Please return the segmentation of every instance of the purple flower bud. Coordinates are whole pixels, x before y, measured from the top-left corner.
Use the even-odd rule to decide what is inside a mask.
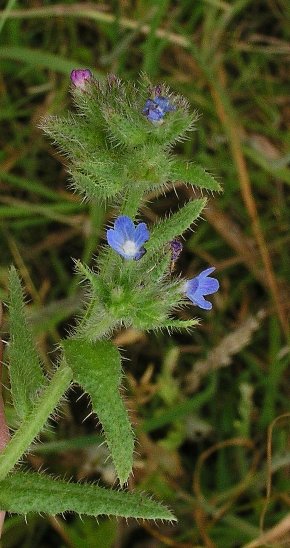
[[[182,243],[179,240],[175,239],[170,242],[171,254],[172,259],[171,259],[173,263],[175,263],[179,257],[182,251],[183,247]]]
[[[153,88],[153,92],[154,96],[160,96],[162,92],[162,86],[163,85],[159,84],[154,87],[156,88]]]
[[[74,85],[76,87],[80,89],[85,89],[86,83],[86,82],[92,78],[92,74],[90,70],[88,69],[74,69],[71,73],[70,77],[71,81]]]

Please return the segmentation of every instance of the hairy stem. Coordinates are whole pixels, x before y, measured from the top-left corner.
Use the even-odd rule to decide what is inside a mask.
[[[72,371],[64,362],[57,370],[51,380],[49,385],[45,389],[31,411],[22,422],[21,425],[4,450],[0,455],[0,480],[4,479],[13,468],[41,430],[49,417],[53,412],[59,401],[69,387],[72,380]]]
[[[136,216],[141,204],[144,191],[139,188],[132,183],[132,188],[128,189],[124,197],[121,207],[120,211],[120,215],[126,215],[134,219]]]

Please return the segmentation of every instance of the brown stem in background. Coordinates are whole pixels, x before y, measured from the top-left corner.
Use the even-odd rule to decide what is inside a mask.
[[[226,95],[226,90],[223,84],[225,80],[225,73],[222,66],[217,73],[217,78],[219,86],[215,86],[211,80],[211,92],[216,108],[217,113],[229,137],[231,151],[234,162],[236,166],[240,184],[241,194],[248,213],[251,220],[252,230],[254,236],[257,244],[265,271],[268,285],[270,290],[280,323],[286,337],[289,335],[288,328],[288,324],[285,312],[280,302],[280,296],[278,283],[274,271],[271,258],[262,229],[255,200],[253,195],[251,183],[245,158],[243,153],[238,124],[231,114],[230,109],[227,110],[223,100],[223,95]]]
[[[2,385],[1,381],[2,375],[2,371],[3,349],[3,342],[0,337],[0,453],[4,449],[8,442],[10,438],[9,430],[6,422],[4,408],[4,404],[2,396]],[[5,517],[5,511],[0,511],[0,537],[1,539],[2,530]],[[3,311],[1,301],[0,304],[0,328],[2,324]]]

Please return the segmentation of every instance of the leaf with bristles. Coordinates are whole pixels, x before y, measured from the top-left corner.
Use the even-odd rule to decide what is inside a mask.
[[[71,186],[73,190],[84,196],[87,201],[97,200],[104,204],[107,199],[110,199],[118,193],[118,189],[111,184],[108,185],[103,181],[89,174],[73,168],[72,167],[69,171],[71,178]]]
[[[134,493],[103,488],[92,484],[79,484],[53,478],[43,474],[27,472],[16,472],[0,482],[0,508],[13,513],[28,514],[34,512],[53,515],[65,512],[74,512],[93,516],[106,515],[120,516],[127,518],[132,517],[138,519],[156,519],[175,521],[174,515],[163,505],[139,493]]]
[[[103,147],[103,138],[97,127],[94,132],[90,131],[90,127],[82,116],[69,114],[65,117],[49,116],[43,118],[39,127],[56,143],[64,153],[69,155],[72,159],[87,157],[95,153],[98,149]]]
[[[206,172],[206,170],[201,166],[197,164],[192,163],[183,161],[178,159],[175,159],[170,162],[170,182],[181,182],[201,188],[208,190],[215,191],[220,191],[221,187],[214,178],[213,176]]]
[[[157,223],[153,229],[146,247],[147,251],[150,253],[157,250],[187,230],[194,221],[198,218],[206,204],[206,199],[191,200],[175,213],[174,213],[169,217]]]
[[[64,356],[67,363],[73,371],[74,379],[90,396],[93,409],[96,413],[103,427],[105,436],[121,486],[126,482],[132,469],[134,444],[134,438],[131,425],[129,421],[128,414],[119,391],[122,373],[121,366],[121,357],[116,347],[110,341],[99,341],[92,343],[83,339],[68,339],[63,342]]]
[[[23,293],[20,280],[15,268],[11,267],[9,274],[9,279],[10,301],[9,305],[10,321],[10,339],[9,350],[10,378],[13,401],[17,415],[21,418],[25,417],[33,407],[33,403],[40,390],[47,384],[45,377],[42,370],[39,358],[27,320],[25,315]]]

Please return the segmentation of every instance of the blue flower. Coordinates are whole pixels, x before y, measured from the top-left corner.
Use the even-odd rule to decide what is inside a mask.
[[[165,97],[161,96],[156,96],[154,99],[154,101],[163,112],[165,113],[176,110],[176,107],[170,103],[169,99]]]
[[[119,216],[114,223],[114,228],[107,231],[107,241],[111,248],[112,248],[123,257],[128,260],[129,259],[139,260],[144,254],[146,252],[143,245],[149,238],[149,232],[145,223],[139,223],[136,227],[131,219],[126,216]]]
[[[158,105],[155,101],[151,99],[147,99],[143,111],[142,111],[145,116],[152,122],[157,122],[163,119],[165,113],[164,112]]]
[[[171,104],[168,98],[158,95],[151,99],[147,99],[143,110],[143,114],[152,122],[158,122],[163,119],[164,115],[168,112],[175,110],[177,108]]]
[[[185,285],[185,292],[188,298],[197,306],[203,309],[208,310],[212,310],[212,304],[204,298],[205,295],[209,295],[214,293],[218,291],[219,287],[219,283],[216,279],[209,276],[215,269],[215,267],[211,267],[203,271],[197,276],[187,281]]]

